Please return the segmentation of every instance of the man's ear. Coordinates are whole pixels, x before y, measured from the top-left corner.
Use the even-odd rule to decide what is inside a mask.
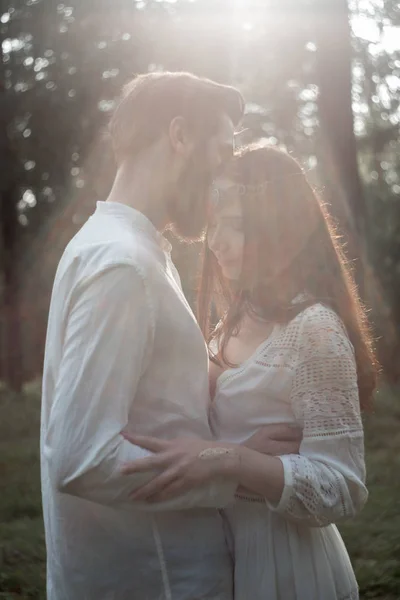
[[[191,153],[193,149],[194,143],[193,139],[188,130],[187,124],[184,118],[180,116],[178,116],[171,120],[168,133],[171,145],[175,152],[183,156],[187,156]]]

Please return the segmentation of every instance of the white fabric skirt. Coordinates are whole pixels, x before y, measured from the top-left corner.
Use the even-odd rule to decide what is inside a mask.
[[[237,500],[234,506],[227,508],[223,512],[229,527],[235,560],[235,600],[355,600],[359,598],[358,587],[348,554],[337,528],[333,525],[317,528],[295,523],[285,519],[263,503]]]

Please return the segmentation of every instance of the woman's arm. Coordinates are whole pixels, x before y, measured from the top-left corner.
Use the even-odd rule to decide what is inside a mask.
[[[368,496],[365,484],[365,473],[363,431],[359,405],[356,368],[353,349],[340,320],[333,311],[317,305],[308,310],[305,316],[300,336],[299,360],[294,377],[291,401],[296,420],[304,425],[303,438],[299,454],[282,456],[278,459],[263,456],[241,449],[238,478],[241,485],[265,497],[272,509],[289,518],[315,526],[321,526],[353,516],[364,504]]]

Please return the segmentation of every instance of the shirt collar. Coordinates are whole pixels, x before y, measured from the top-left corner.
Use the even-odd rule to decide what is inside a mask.
[[[169,241],[160,233],[149,219],[141,212],[127,205],[121,203],[108,201],[97,201],[96,205],[97,211],[98,211],[104,214],[109,214],[121,218],[130,223],[133,228],[145,234],[156,242],[164,252],[170,254],[172,247]]]

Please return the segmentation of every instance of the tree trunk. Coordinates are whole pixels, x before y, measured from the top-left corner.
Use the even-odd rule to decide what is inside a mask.
[[[12,390],[20,391],[22,386],[22,355],[20,309],[19,281],[16,260],[16,251],[18,247],[18,237],[19,227],[17,209],[17,201],[18,187],[15,175],[17,171],[17,162],[11,147],[7,129],[11,119],[11,109],[12,101],[3,85],[4,79],[0,68],[0,163],[1,167],[0,176],[0,246],[2,275],[0,292],[1,312],[0,329],[1,333],[0,356],[0,375]],[[3,64],[3,58],[0,44],[0,63]]]
[[[325,0],[323,9],[319,2],[320,8],[316,11],[314,35],[317,47],[316,58],[316,66],[317,84],[319,89],[318,108],[322,141],[321,154],[330,183],[330,192],[332,196],[332,208],[334,215],[346,224],[346,232],[349,236],[349,251],[352,258],[365,258],[364,236],[365,230],[365,205],[363,191],[358,168],[356,138],[355,139],[352,105],[352,48],[347,0]],[[363,271],[362,260],[358,260],[356,273],[359,284],[363,283]]]
[[[374,272],[367,255],[366,238],[366,226],[367,210],[358,165],[352,106],[352,52],[348,5],[346,0],[327,0],[323,3],[317,0],[314,15],[314,34],[317,47],[316,58],[316,72],[319,91],[318,106],[321,136],[321,145],[320,149],[323,165],[328,181],[328,197],[330,197],[333,215],[341,222],[348,239],[347,250],[350,259],[357,259],[355,263],[355,275],[361,296],[371,308],[376,332],[380,339],[379,352],[386,374],[396,378],[395,367],[391,358],[399,347],[390,309],[382,291],[382,287]]]
[[[3,348],[1,359],[1,370],[3,378],[10,388],[20,392],[22,384],[22,353],[21,344],[19,283],[15,258],[15,250],[17,243],[18,222],[15,207],[15,201],[13,189],[1,190],[0,212],[2,235],[2,252],[3,258],[2,262],[3,274],[2,314]]]

